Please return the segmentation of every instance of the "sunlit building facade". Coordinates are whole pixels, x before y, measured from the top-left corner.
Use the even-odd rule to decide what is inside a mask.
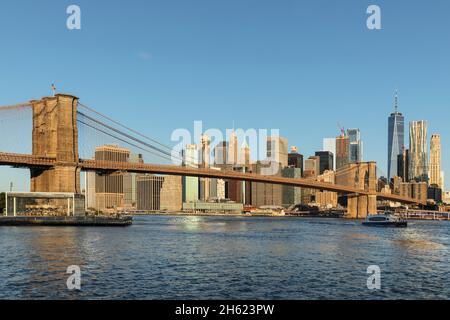
[[[430,185],[435,185],[442,188],[441,165],[441,138],[439,134],[432,134],[430,142],[430,153],[429,172],[430,170],[429,177],[429,181]]]
[[[422,120],[420,121],[414,121],[410,122],[409,131],[410,144],[409,175],[410,175],[409,180],[413,180],[423,182],[428,182],[428,167],[427,144],[427,122]]]
[[[336,170],[339,170],[340,168],[344,167],[349,163],[350,157],[350,141],[348,136],[342,135],[336,138],[336,153],[335,157],[336,165]]]

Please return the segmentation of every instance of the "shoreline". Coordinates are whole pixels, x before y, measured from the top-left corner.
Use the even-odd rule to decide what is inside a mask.
[[[227,213],[200,213],[166,212],[152,212],[150,213],[126,213],[129,215],[137,217],[144,216],[189,216],[196,217],[194,216],[204,217],[208,216],[213,217],[224,217],[222,216],[231,217],[269,217],[292,218],[328,218],[343,219],[354,220],[343,217],[332,216],[324,215],[299,215],[285,214],[287,215],[271,214],[257,213],[249,214]]]

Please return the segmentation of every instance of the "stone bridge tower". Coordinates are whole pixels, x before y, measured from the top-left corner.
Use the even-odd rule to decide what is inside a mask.
[[[352,194],[348,195],[348,214],[349,218],[356,218],[363,219],[370,213],[372,214],[377,212],[377,199],[376,195],[377,187],[377,169],[376,162],[365,162],[361,163],[350,163],[336,172],[336,184],[339,184],[354,187],[371,193],[374,195],[368,195]]]
[[[63,192],[80,193],[80,171],[77,165],[79,160],[78,147],[77,110],[78,98],[70,95],[58,94],[53,97],[46,97],[40,100],[31,101],[33,117],[32,140],[32,154],[35,156],[50,157],[55,159],[57,163],[56,166],[50,169],[31,169],[31,192]]]

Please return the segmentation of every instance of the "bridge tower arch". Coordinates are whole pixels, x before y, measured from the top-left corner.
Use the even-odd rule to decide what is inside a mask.
[[[376,194],[377,190],[377,167],[376,162],[364,162],[360,163],[354,163],[348,164],[343,168],[337,171],[336,176],[336,184],[339,184],[353,187],[370,193],[369,195],[353,194],[348,194],[347,212],[349,218],[363,219],[370,213],[376,213],[377,209],[377,198]]]
[[[79,157],[78,150],[77,105],[78,105],[78,98],[74,96],[63,94],[58,94],[53,97],[46,97],[39,100],[34,100],[30,102],[32,106],[32,153],[34,156],[55,158],[57,164],[51,168],[31,168],[31,192],[61,192],[80,193],[80,170],[78,166]]]

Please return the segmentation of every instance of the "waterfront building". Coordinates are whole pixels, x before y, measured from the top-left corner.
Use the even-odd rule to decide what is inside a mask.
[[[141,211],[170,211],[177,212],[182,209],[182,181],[181,177],[175,176],[138,175],[136,180],[137,198],[137,209]]]
[[[183,203],[183,211],[188,212],[216,213],[220,212],[221,213],[237,214],[241,214],[244,208],[243,204],[230,202],[196,202],[192,203]]]
[[[329,170],[333,170],[334,155],[329,151],[317,151],[316,153],[315,151],[315,156],[319,157],[319,165],[320,169],[319,170],[319,174],[323,174],[325,171]]]
[[[307,179],[316,180],[320,173],[320,157],[316,156],[312,156],[305,160],[305,166],[303,174],[303,177]],[[315,189],[306,188],[302,188],[302,202],[303,204],[307,204],[313,202],[314,202],[316,191]]]
[[[333,165],[333,169],[335,172],[336,168],[336,163],[335,159],[336,155],[336,139],[334,138],[324,138],[323,141],[323,146],[322,150],[324,151],[328,151],[332,153],[334,158]]]
[[[404,116],[398,110],[398,96],[397,91],[395,94],[394,111],[388,119],[388,180],[390,180],[397,174],[398,170],[398,156],[403,153],[404,147]]]
[[[432,134],[430,142],[430,153],[429,172],[430,170],[429,177],[429,181],[430,185],[436,185],[442,189],[441,166],[441,138],[439,134]]]
[[[96,200],[96,209],[101,211],[120,208],[124,206],[124,173],[116,172],[118,173],[104,174],[96,174],[95,180]],[[95,160],[98,161],[124,162],[128,162],[131,153],[129,149],[122,148],[117,145],[106,145],[95,148]]]
[[[400,186],[400,195],[402,196],[411,198],[416,199],[422,202],[426,202],[428,197],[428,186],[426,182],[419,182],[413,181],[411,182],[401,183]]]
[[[443,193],[443,202],[446,204],[450,205],[450,192],[447,191]]]
[[[402,182],[404,183],[400,183],[400,196],[411,198],[412,198],[412,188],[411,183],[407,182]]]
[[[162,176],[148,175],[139,175],[136,182],[137,184],[137,209],[141,211],[156,211],[161,210],[160,201],[161,198],[160,195],[164,179]]]
[[[211,179],[210,188],[210,197],[211,199],[222,200],[226,198],[225,183],[226,182],[222,179],[218,179],[214,178],[215,179]],[[215,170],[219,171],[222,170],[218,167],[210,167],[211,170]]]
[[[288,167],[288,139],[278,136],[268,136],[267,139],[267,155],[268,161],[273,161],[277,162],[281,164],[281,168]]]
[[[349,163],[350,157],[350,141],[348,136],[342,135],[336,138],[336,170],[338,170],[343,167],[344,167]]]
[[[163,184],[160,196],[161,201],[160,204],[161,210],[164,210],[176,212],[180,211],[182,208],[182,177],[178,176],[164,176]]]
[[[420,121],[411,121],[410,124],[409,136],[410,140],[409,179],[411,181],[413,180],[421,182],[428,182],[428,168],[427,145],[427,122],[422,120]]]
[[[361,140],[361,136],[360,131],[359,129],[348,129],[347,131],[347,135],[349,139],[349,162],[351,163],[355,163],[362,162],[363,156],[363,144]]]
[[[287,208],[293,205],[300,204],[302,201],[302,188],[290,186],[282,186],[282,205]],[[300,168],[292,167],[287,167],[282,169],[282,176],[286,178],[302,178],[302,171]]]
[[[124,173],[124,207],[128,209],[136,209],[137,194],[136,185],[136,179],[139,174],[133,173]],[[141,154],[130,153],[128,160],[128,162],[133,163],[144,163],[143,158]]]
[[[336,208],[338,204],[338,195],[336,192],[326,191],[317,191],[316,189],[315,194],[315,201],[320,207],[329,208]],[[332,170],[325,170],[322,174],[317,177],[317,181],[335,184],[335,172]]]
[[[282,206],[282,186],[273,184],[263,183],[251,183],[251,205],[255,207],[266,206],[264,205]],[[277,162],[276,164],[266,161],[259,161],[252,165],[252,172],[257,174],[261,174],[266,170],[270,171],[269,167],[278,167],[279,171],[274,174],[274,176],[281,176],[281,171]]]
[[[426,202],[427,201],[428,193],[428,186],[427,182],[413,182],[411,183],[412,189],[412,197],[422,202]]]
[[[428,187],[427,195],[427,199],[430,200],[432,200],[437,204],[441,203],[443,199],[442,196],[442,190],[438,185],[434,184],[433,184]]]
[[[86,209],[91,210],[96,210],[97,205],[96,202],[96,186],[95,182],[96,172],[91,172],[91,171],[85,173],[85,180],[86,178],[85,185],[85,190],[86,198],[85,196],[86,205]]]
[[[183,176],[183,183],[182,181],[183,189],[183,202],[194,202],[199,200],[199,179],[196,177],[191,177]],[[183,165],[188,167],[192,167],[194,168],[198,167],[198,152],[196,144],[191,144],[186,146],[185,150],[183,150]]]
[[[238,203],[251,204],[251,197],[249,196],[251,192],[251,183],[249,182],[247,183],[243,181],[235,180],[225,180],[226,191],[225,198]],[[247,168],[243,166],[239,166],[235,165],[232,169],[233,171],[242,172],[248,172]]]

